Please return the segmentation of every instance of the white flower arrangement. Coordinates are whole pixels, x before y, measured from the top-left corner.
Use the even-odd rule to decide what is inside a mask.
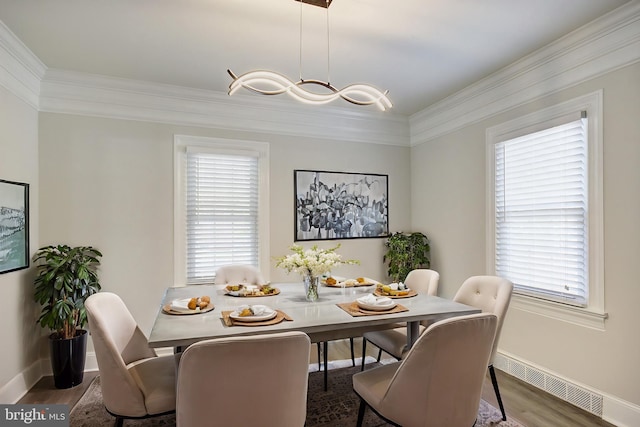
[[[301,245],[293,244],[289,249],[295,253],[277,258],[276,267],[280,267],[287,270],[289,273],[293,271],[304,276],[308,275],[317,277],[329,272],[334,268],[341,265],[350,264],[359,264],[358,260],[342,260],[340,255],[335,252],[341,245],[339,244],[331,249],[322,249],[315,245],[309,249],[304,249]]]

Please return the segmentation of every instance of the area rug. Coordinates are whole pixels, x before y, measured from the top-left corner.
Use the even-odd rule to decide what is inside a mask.
[[[309,374],[309,382],[306,427],[355,427],[357,420],[359,399],[352,390],[352,374],[361,371],[359,367],[348,367],[329,371],[328,378],[328,391],[323,391],[323,372],[313,372]],[[114,419],[103,407],[100,383],[100,377],[96,377],[83,396],[73,408],[70,415],[70,427],[99,427],[113,425]],[[508,427],[524,427],[514,420],[501,421],[500,411],[484,401],[481,401],[476,427],[487,427],[491,426]],[[162,427],[175,426],[175,414],[139,420],[125,420],[124,427]],[[385,427],[390,426],[378,417],[368,408],[363,425],[369,427]]]

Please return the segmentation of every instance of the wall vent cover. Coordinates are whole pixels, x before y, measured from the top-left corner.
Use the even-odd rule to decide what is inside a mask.
[[[539,369],[509,357],[502,354],[497,354],[494,365],[495,368],[503,371],[535,387],[545,391],[561,399],[593,414],[602,417],[603,402],[603,396]]]

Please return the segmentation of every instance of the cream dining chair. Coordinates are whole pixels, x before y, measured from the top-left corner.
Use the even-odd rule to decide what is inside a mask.
[[[378,357],[378,363],[381,358],[381,354],[383,350],[397,359],[400,359],[406,350],[407,338],[407,331],[406,324],[401,327],[396,327],[385,330],[368,332],[363,334],[362,359],[361,369],[364,370],[365,362],[365,358],[367,342],[370,342],[379,348]],[[419,293],[433,296],[437,295],[439,280],[439,273],[430,269],[415,269],[410,272],[405,279],[405,283],[409,289],[415,290]],[[423,331],[428,324],[425,320],[419,328],[421,334]]]
[[[214,281],[214,284],[241,284],[262,285],[266,283],[263,278],[260,272],[256,267],[249,265],[241,265],[230,265],[222,266],[217,269]]]
[[[176,384],[175,376],[178,355],[157,356],[154,350],[148,347],[147,340],[121,298],[115,294],[107,292],[100,292],[90,296],[85,303],[90,330],[98,365],[104,405],[109,413],[116,417],[116,426],[122,426],[124,419],[135,418],[145,418],[175,412],[176,398],[175,388]]]
[[[492,383],[501,412],[503,418],[506,422],[506,414],[501,397],[493,364],[496,353],[502,327],[511,298],[513,287],[512,281],[496,276],[473,276],[464,281],[452,300],[478,308],[483,312],[495,314],[498,320],[496,337],[492,349],[490,361],[488,367]],[[403,358],[407,351],[406,344],[406,328],[400,328],[387,331],[364,333],[365,339],[371,341],[380,348],[397,359]],[[420,327],[420,332],[424,332],[424,326]]]
[[[488,367],[494,390],[501,412],[503,421],[506,421],[506,414],[500,394],[493,364],[496,353],[503,324],[511,299],[513,288],[513,283],[505,278],[494,276],[485,276],[473,276],[465,280],[457,292],[453,299],[458,302],[481,309],[483,313],[492,313],[497,316],[498,321],[496,335],[493,344]]]
[[[306,414],[310,341],[306,334],[298,331],[251,336],[214,339],[197,342],[186,349],[182,355],[178,372],[176,413],[177,427],[236,426],[285,427],[301,427],[305,424]]]
[[[402,361],[378,367],[353,375],[353,390],[361,398],[357,426],[361,427],[367,405],[388,422],[405,427],[469,427],[474,425],[477,415],[486,368],[490,357],[497,324],[497,316],[487,313],[481,313],[450,318],[431,324],[407,353]]]

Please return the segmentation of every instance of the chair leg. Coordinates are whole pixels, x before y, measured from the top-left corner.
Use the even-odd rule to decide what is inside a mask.
[[[489,365],[489,370],[491,379],[496,396],[502,415],[502,420],[506,422],[507,419],[502,400],[500,394],[496,376],[495,373],[494,367],[493,365]]]
[[[379,348],[377,359],[377,362],[380,362],[382,354],[382,350],[383,349]]]
[[[323,346],[324,372],[324,391],[327,391],[328,371],[328,342],[324,341],[326,342],[323,342]]]
[[[362,352],[361,371],[364,371],[365,366],[366,350],[366,346],[367,340],[363,336]]]
[[[363,423],[364,416],[366,408],[366,404],[364,400],[364,399],[361,398],[360,403],[358,414],[357,423],[357,427],[362,427]]]
[[[349,338],[350,342],[350,348],[351,354],[352,366],[355,367],[355,362],[354,345],[354,341],[353,337],[351,337]]]
[[[116,417],[115,423],[115,427],[123,427],[123,423],[124,419],[121,417]]]

